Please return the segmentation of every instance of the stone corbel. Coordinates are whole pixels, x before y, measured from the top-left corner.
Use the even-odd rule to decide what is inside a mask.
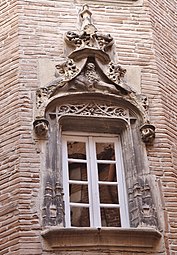
[[[48,122],[46,119],[36,119],[33,123],[34,130],[37,136],[41,138],[46,136],[47,135],[49,123]]]
[[[152,143],[155,137],[155,126],[151,124],[147,123],[146,123],[144,124],[140,127],[140,128],[141,135],[143,142],[147,144]]]

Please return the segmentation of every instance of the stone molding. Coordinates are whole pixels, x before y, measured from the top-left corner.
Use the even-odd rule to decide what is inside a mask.
[[[41,235],[47,243],[49,249],[60,250],[79,250],[92,249],[94,250],[99,249],[114,250],[121,251],[122,249],[125,251],[143,252],[146,251],[159,249],[158,245],[160,240],[161,236],[160,232],[153,228],[126,228],[128,229],[120,228],[66,228],[52,227],[42,231]]]

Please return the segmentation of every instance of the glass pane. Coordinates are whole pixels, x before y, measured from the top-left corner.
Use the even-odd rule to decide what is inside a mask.
[[[70,198],[70,202],[87,203],[89,203],[88,194],[88,186],[86,185],[74,184],[70,184],[69,186]]]
[[[118,208],[101,208],[101,221],[102,227],[121,227],[120,213],[120,209]]]
[[[115,158],[115,156],[114,143],[96,143],[96,149],[97,159],[100,160],[114,160]]]
[[[68,154],[68,158],[79,159],[86,159],[86,147],[84,142],[77,142],[73,141],[69,141],[67,142]]]
[[[87,165],[84,163],[74,163],[70,162],[68,167],[69,169],[69,180],[87,181]]]
[[[116,168],[115,164],[98,164],[98,175],[99,181],[104,181],[115,182],[117,181],[116,174]]]
[[[100,199],[100,203],[111,204],[119,204],[118,197],[117,185],[99,185]]]
[[[78,227],[88,227],[90,226],[89,213],[89,208],[81,207],[71,207],[71,226]]]

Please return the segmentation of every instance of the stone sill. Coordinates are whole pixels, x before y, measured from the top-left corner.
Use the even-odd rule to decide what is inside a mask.
[[[161,235],[158,231],[152,228],[127,228],[129,229],[121,228],[99,228],[101,229],[93,228],[66,228],[52,227],[41,232],[42,236],[48,244],[52,249],[63,250],[72,250],[95,249],[100,249],[119,250],[124,249],[122,250],[140,251],[156,249],[158,245]]]

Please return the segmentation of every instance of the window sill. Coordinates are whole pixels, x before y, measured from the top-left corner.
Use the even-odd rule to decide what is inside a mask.
[[[159,243],[161,235],[157,230],[150,228],[131,228],[127,229],[121,228],[103,228],[99,229],[93,228],[66,228],[52,227],[41,232],[42,236],[45,240],[50,248],[60,250],[67,250],[100,249],[119,250],[123,249],[124,250],[139,251],[150,250],[159,248]]]

